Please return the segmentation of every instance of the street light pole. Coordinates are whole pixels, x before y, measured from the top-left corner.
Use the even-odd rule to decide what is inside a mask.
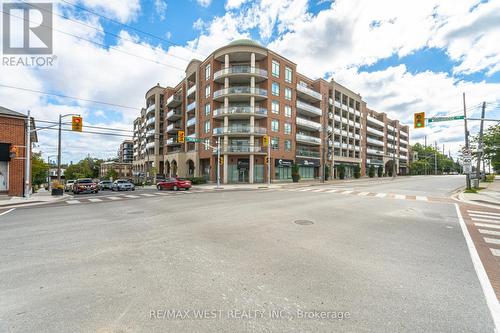
[[[216,188],[219,189],[220,187],[220,157],[221,157],[220,137],[218,137],[217,140],[217,184]]]
[[[58,137],[58,155],[57,162],[58,160],[57,169],[57,176],[58,182],[61,182],[61,142],[62,122],[62,118],[69,116],[81,116],[78,114],[67,114],[61,115],[60,113],[59,118]]]
[[[25,198],[29,199],[30,195],[30,176],[31,164],[30,166],[31,160],[31,129],[30,114],[30,110],[28,110],[27,115],[26,134],[25,157],[25,191],[24,189]]]

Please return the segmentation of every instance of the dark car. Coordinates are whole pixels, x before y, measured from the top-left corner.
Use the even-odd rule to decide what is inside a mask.
[[[98,184],[91,179],[89,178],[85,178],[83,179],[78,179],[74,182],[73,187],[73,192],[74,194],[87,193],[98,193],[99,189],[98,188]]]
[[[111,190],[113,185],[113,182],[109,180],[104,180],[98,183],[99,190],[104,190],[106,189]]]
[[[192,182],[186,179],[177,177],[172,177],[174,178],[168,178],[164,180],[157,183],[157,189],[160,190],[174,190],[176,191],[180,189],[189,190],[192,186]]]

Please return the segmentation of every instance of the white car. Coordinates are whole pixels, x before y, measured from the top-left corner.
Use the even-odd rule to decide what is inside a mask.
[[[72,191],[73,189],[73,185],[75,181],[76,180],[67,180],[65,185],[64,187],[64,191],[67,192]]]
[[[130,191],[128,190],[134,191],[135,189],[135,185],[132,183],[126,180],[117,180],[113,182],[112,189],[114,191]]]

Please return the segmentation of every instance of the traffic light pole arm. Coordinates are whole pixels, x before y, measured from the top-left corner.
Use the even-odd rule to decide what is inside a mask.
[[[62,118],[70,116],[81,116],[78,114],[67,114],[61,115],[60,113],[59,118],[59,122],[58,127],[59,125],[58,132],[58,157],[57,162],[58,160],[57,167],[57,177],[59,183],[61,180],[61,132],[62,122]]]

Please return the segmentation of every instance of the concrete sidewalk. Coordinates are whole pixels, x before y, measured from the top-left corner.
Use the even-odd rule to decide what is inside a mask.
[[[458,196],[459,200],[472,204],[481,205],[492,208],[500,209],[500,179],[496,178],[494,182],[490,183],[484,182],[480,182],[480,186],[485,188],[477,193],[465,193],[461,192]]]
[[[39,205],[50,203],[61,200],[69,199],[69,194],[65,194],[62,196],[52,196],[49,192],[42,188],[38,192],[31,195],[29,199],[22,197],[18,197],[0,196],[0,208],[10,208]]]

